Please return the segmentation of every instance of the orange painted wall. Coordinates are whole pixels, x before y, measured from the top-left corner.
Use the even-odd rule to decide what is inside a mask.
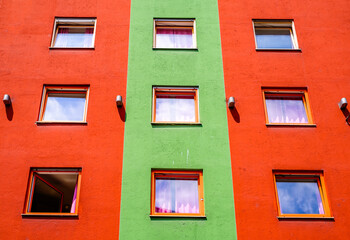
[[[95,239],[117,239],[119,234],[119,217],[123,145],[124,135],[124,120],[123,109],[118,111],[115,100],[117,95],[122,95],[125,100],[126,84],[130,4],[129,0],[114,1],[110,0],[42,1],[12,1],[0,1],[0,95],[9,94],[12,99],[12,109],[5,109],[4,103],[0,102],[0,227],[0,239]],[[79,219],[53,218],[21,218],[23,208],[30,167],[82,167],[82,179],[79,208]],[[34,124],[38,117],[43,84],[90,84],[90,94],[87,115],[87,125],[38,125]],[[55,16],[64,17],[97,17],[95,45],[95,50],[49,50]]]
[[[345,122],[345,118],[337,105],[342,96],[350,100],[350,25],[350,5],[348,0],[330,1],[320,1],[252,0],[242,1],[218,0],[219,8],[226,97],[232,96],[236,97],[236,111],[228,111],[228,118],[238,239],[242,240],[263,239],[350,239],[349,221],[350,217],[350,150],[349,146],[350,128]],[[331,208],[335,221],[294,220],[286,221],[278,221],[272,173],[272,169],[303,170],[323,170]],[[293,87],[307,87],[308,89],[312,114],[317,127],[266,127],[261,90],[262,86]],[[252,19],[294,19],[297,37],[302,52],[256,52],[255,47]]]

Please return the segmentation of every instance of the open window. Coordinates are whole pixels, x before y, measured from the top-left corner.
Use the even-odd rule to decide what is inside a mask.
[[[270,89],[262,88],[263,95],[266,119],[266,125],[314,125],[311,114],[308,96],[306,89]]]
[[[187,216],[204,216],[203,180],[203,176],[202,171],[182,171],[152,170],[152,185],[151,216],[180,216],[178,217]]]
[[[30,174],[24,211],[24,215],[65,215],[70,216],[78,214],[79,194],[81,178],[81,169],[65,168],[59,169],[61,168],[32,168]]]
[[[152,123],[161,123],[184,124],[192,124],[199,123],[198,102],[198,88],[192,87],[178,87],[180,88],[172,87],[153,87],[153,110]]]
[[[314,172],[308,171],[299,172],[291,171],[292,172],[284,171],[274,171],[274,177],[277,203],[278,209],[278,216],[284,218],[326,218],[331,216],[324,180],[323,172],[319,171]]]
[[[94,44],[96,27],[96,18],[56,18],[55,21],[52,38],[51,44],[51,48],[94,48]]]
[[[54,86],[44,85],[43,92],[38,123],[82,123],[86,122],[87,104],[88,102],[89,86]]]
[[[154,19],[154,31],[153,48],[159,49],[163,48],[165,49],[169,48],[180,49],[197,49],[196,36],[195,23],[195,19]]]
[[[294,24],[293,20],[253,20],[254,29],[256,46],[256,50],[299,50]]]

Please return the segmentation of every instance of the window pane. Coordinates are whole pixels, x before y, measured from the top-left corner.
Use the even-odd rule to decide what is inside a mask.
[[[47,99],[44,115],[42,120],[45,121],[83,121],[84,119],[86,96],[85,94],[75,94],[77,95],[71,94],[50,94],[49,92]]]
[[[277,180],[276,184],[277,186],[279,202],[281,210],[281,214],[324,214],[324,210],[318,186],[317,180],[304,182],[290,181],[281,181]]]
[[[161,96],[157,95],[156,98],[156,121],[163,121],[186,122],[196,122],[195,115],[195,101],[193,96],[176,96],[175,94],[173,98],[171,98],[168,96]]]
[[[192,28],[157,28],[156,33],[156,47],[159,48],[193,48],[193,43]]]
[[[268,117],[270,123],[308,123],[308,119],[302,97],[298,98],[266,98],[266,105]]]
[[[93,47],[93,28],[76,27],[72,27],[68,28],[59,27],[55,42],[54,47]]]
[[[293,43],[292,41],[290,29],[276,29],[266,30],[256,29],[255,31],[257,46],[258,48],[275,49],[293,49]]]
[[[155,210],[156,213],[199,213],[198,185],[198,180],[180,180],[160,179],[156,179],[156,183]]]
[[[56,212],[75,213],[76,190],[77,186],[78,173],[74,172],[69,173],[67,172],[62,172],[60,173],[34,173],[34,180],[32,188],[33,194],[30,204],[31,204],[30,212]],[[74,209],[71,208],[74,203]]]

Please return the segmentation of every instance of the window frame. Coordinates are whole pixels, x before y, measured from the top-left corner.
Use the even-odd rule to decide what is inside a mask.
[[[51,217],[49,216],[55,217],[59,216],[60,217],[78,217],[78,211],[80,195],[82,168],[31,168],[30,171],[28,183],[27,187],[25,201],[22,216],[46,216]],[[64,172],[71,173],[78,173],[77,186],[77,190],[75,210],[74,213],[58,212],[30,212],[32,206],[30,205],[32,200],[34,187],[34,180],[36,177],[40,179],[52,187],[56,190],[58,190],[45,180],[38,176],[33,175],[36,173],[66,173]],[[62,210],[62,202],[61,204],[61,212]],[[63,194],[62,197],[63,199]]]
[[[273,177],[275,193],[275,197],[277,208],[277,216],[279,219],[290,218],[312,218],[333,219],[332,214],[330,207],[326,188],[323,171],[299,171],[277,170],[273,170]],[[279,200],[278,193],[277,185],[278,179],[286,180],[285,182],[291,181],[300,180],[300,182],[307,182],[307,180],[317,180],[318,187],[323,206],[324,214],[299,214],[295,213],[291,214],[281,214],[281,208]]]
[[[48,48],[53,49],[94,49],[95,47],[96,26],[97,20],[96,18],[72,18],[56,17],[54,23],[51,41],[50,47]],[[79,47],[55,47],[56,38],[57,38],[58,31],[60,27],[75,28],[93,28],[92,46],[90,47],[83,47],[85,46]]]
[[[162,49],[183,50],[197,50],[197,46],[196,27],[196,19],[194,18],[169,18],[171,19],[165,18],[154,18],[153,21],[153,49]],[[156,47],[156,42],[157,28],[192,28],[192,43],[193,47],[191,48],[186,48],[160,47]],[[187,25],[185,24],[189,22],[193,24]],[[159,24],[162,26],[157,26],[157,24]]]
[[[154,124],[170,124],[177,125],[175,124],[186,125],[191,125],[202,124],[200,123],[199,110],[199,94],[198,87],[165,87],[153,86],[153,90],[152,111],[152,119],[151,123]],[[166,95],[174,95],[178,94],[183,93],[194,96],[195,117],[195,121],[191,122],[187,122],[167,121],[156,121],[156,101],[157,93],[163,94]]]
[[[292,89],[284,88],[262,88],[262,92],[263,100],[265,115],[265,122],[267,126],[317,126],[314,123],[312,115],[310,106],[308,93],[307,89],[299,88],[290,88]],[[269,95],[283,98],[284,97],[302,97],[304,107],[308,122],[306,123],[273,123],[269,122],[268,112],[267,108],[266,99],[268,99],[267,95]]]
[[[252,20],[253,24],[253,28],[255,44],[255,47],[257,51],[301,51],[298,42],[295,27],[294,20],[292,19],[254,19]],[[293,48],[259,48],[258,45],[257,41],[256,32],[257,28],[259,30],[273,30],[271,29],[280,30],[289,30]]]
[[[150,216],[153,217],[205,217],[204,201],[203,172],[202,170],[154,170],[154,168],[151,172],[151,204],[150,209],[151,207]],[[155,195],[156,194],[155,187],[155,182],[157,178],[155,175],[162,174],[164,175],[158,178],[164,178],[192,179],[196,178],[198,183],[198,199],[199,213],[155,213],[155,200],[156,202]]]
[[[82,123],[86,124],[87,111],[90,87],[87,85],[44,85],[43,90],[42,97],[40,105],[40,109],[37,123]],[[45,113],[48,96],[50,93],[65,94],[65,93],[76,94],[81,94],[85,93],[85,103],[83,120],[81,121],[75,121],[53,120],[47,121],[43,120],[44,115]]]

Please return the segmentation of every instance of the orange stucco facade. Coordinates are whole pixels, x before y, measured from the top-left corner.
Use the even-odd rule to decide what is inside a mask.
[[[337,104],[342,97],[350,98],[350,69],[349,65],[350,55],[350,40],[349,27],[345,23],[349,22],[350,10],[349,2],[345,0],[333,1],[277,1],[259,0],[241,1],[219,0],[219,11],[226,97],[234,96],[236,100],[236,107],[228,112],[228,120],[238,240],[267,239],[350,239],[350,229],[347,223],[350,217],[349,156],[350,127],[345,121],[347,110],[341,111]],[[279,220],[273,178],[273,170],[323,170],[333,220],[315,219],[301,219]],[[307,88],[312,116],[316,127],[291,126],[266,126],[263,98],[261,91],[263,87],[278,87]],[[256,51],[252,19],[293,19],[298,40],[301,51]]]
[[[6,107],[1,101],[0,108],[0,130],[2,137],[0,141],[1,194],[0,201],[0,239],[117,239],[119,232],[119,217],[121,182],[123,141],[125,116],[124,107],[117,108],[115,99],[117,95],[122,95],[125,104],[130,5],[130,1],[93,1],[89,0],[67,1],[21,1],[15,0],[0,2],[0,63],[0,95],[9,94],[12,101],[11,107]],[[29,217],[22,217],[28,180],[31,167],[82,168],[82,172],[78,218],[52,217],[37,218]],[[44,84],[67,85],[90,85],[87,116],[87,124],[47,124],[37,125],[41,99]],[[96,36],[94,49],[49,49],[55,17],[87,17],[96,18]]]

